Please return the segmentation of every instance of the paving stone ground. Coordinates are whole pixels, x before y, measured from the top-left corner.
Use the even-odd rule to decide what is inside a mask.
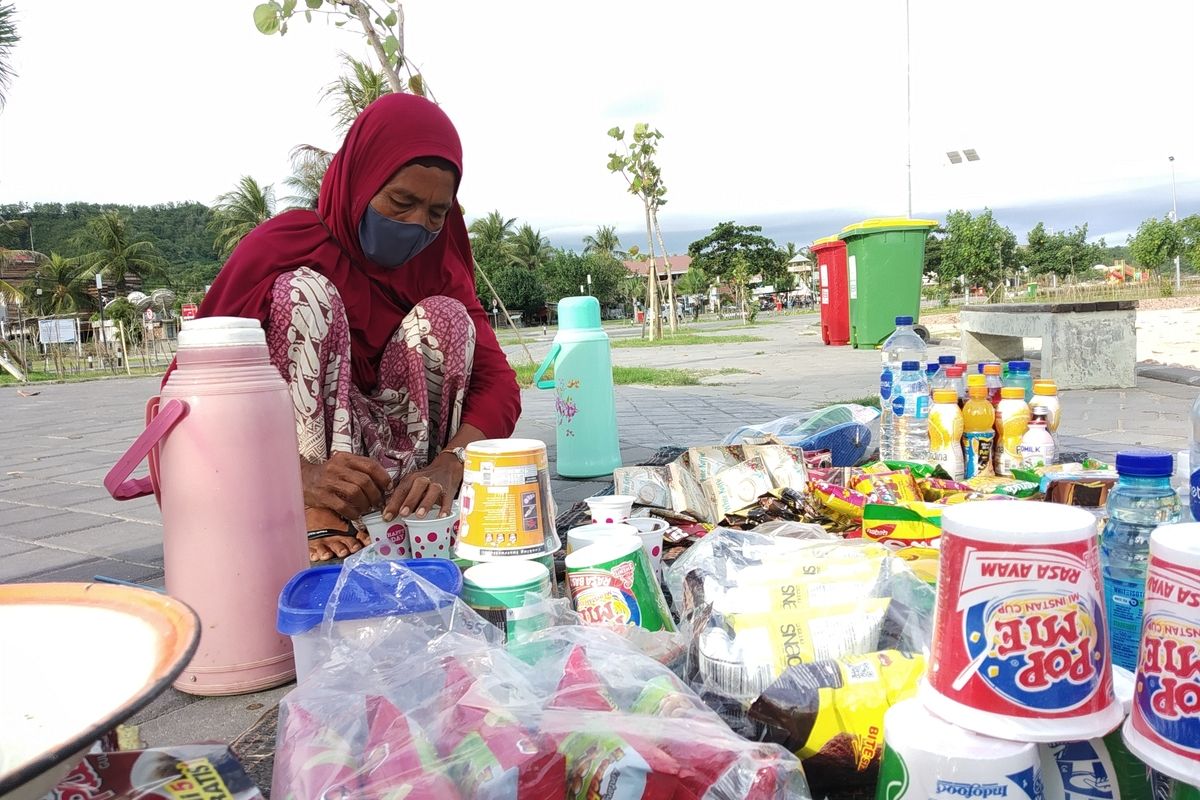
[[[88,581],[98,574],[156,587],[163,586],[161,520],[153,498],[114,502],[101,485],[105,473],[142,429],[144,403],[158,389],[157,377],[36,386],[37,396],[21,397],[12,386],[0,391],[0,581]],[[724,334],[748,333],[760,340],[733,344],[613,349],[615,364],[689,368],[710,371],[704,385],[672,388],[618,387],[615,392],[624,464],[644,462],[661,447],[714,443],[744,423],[763,422],[828,403],[864,397],[876,390],[879,353],[822,346],[812,314],[773,320],[746,330],[719,330]],[[1158,447],[1174,451],[1188,446],[1188,414],[1196,394],[1193,372],[1147,368],[1135,389],[1064,392],[1060,447],[1108,456],[1128,446]],[[153,746],[211,739],[229,741],[254,724],[288,689],[284,688],[242,697],[198,699],[170,690],[137,716],[143,741]],[[553,443],[555,419],[552,391],[524,390],[524,410],[516,434]],[[556,480],[552,484],[560,509],[607,487],[608,480]],[[553,337],[535,330],[528,343],[533,358],[544,358]],[[699,325],[696,330],[714,331],[735,326],[734,320]],[[954,344],[931,347],[931,353],[956,353]],[[505,348],[514,360],[523,355],[520,345]],[[614,342],[635,332],[627,329],[613,332]]]

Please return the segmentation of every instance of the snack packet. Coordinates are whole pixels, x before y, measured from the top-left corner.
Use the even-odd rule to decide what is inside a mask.
[[[867,496],[853,489],[849,489],[821,482],[814,482],[811,486],[813,496],[819,501],[830,516],[836,519],[860,520],[864,509],[868,502]]]
[[[914,695],[925,667],[925,657],[891,650],[789,667],[750,707],[749,717],[767,725],[774,738],[802,759],[810,783],[819,790],[875,783],[883,747],[883,716],[891,705]]]
[[[903,547],[918,545],[928,545],[941,537],[941,515],[944,505],[921,502],[907,502],[899,505],[868,504],[864,509],[862,527],[862,538]]]
[[[951,495],[960,494],[969,494],[974,491],[972,487],[964,483],[952,480],[935,478],[922,478],[917,481],[918,489],[926,502],[938,502]]]
[[[804,458],[804,452],[798,448],[775,445],[752,445],[746,444],[742,449],[747,459],[759,457],[765,465],[774,488],[784,488],[803,489],[808,483],[807,468]]]
[[[280,725],[271,796],[280,800],[308,800],[319,797],[353,796],[358,788],[358,761],[349,743],[335,730],[324,725],[302,707],[294,704],[288,706],[286,714]]]
[[[89,753],[42,800],[87,800],[91,798],[137,798],[141,800],[173,800],[184,797],[194,797],[206,800],[262,800],[262,795],[235,756],[226,746],[209,744],[166,747],[140,750]]]
[[[460,797],[458,789],[444,771],[435,749],[422,729],[385,698],[378,696],[369,696],[366,701],[368,732],[363,754],[363,773],[361,777],[361,788],[366,797],[382,800],[454,800]],[[326,797],[332,795],[320,794],[311,797]]]
[[[912,475],[906,471],[894,471],[890,472],[875,472],[864,476],[852,485],[855,490],[870,497],[872,502],[895,504],[922,500],[922,496]]]
[[[773,487],[771,477],[762,458],[756,456],[740,463],[726,468],[705,480],[705,490],[711,499],[716,518],[721,519],[732,513],[755,504],[759,497],[770,492]]]
[[[637,466],[635,467],[620,467],[613,471],[614,494],[635,496],[638,505],[668,509],[672,508],[670,469],[665,466]]]

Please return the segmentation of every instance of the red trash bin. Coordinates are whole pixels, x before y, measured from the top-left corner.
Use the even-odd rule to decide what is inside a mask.
[[[850,336],[848,279],[847,274],[847,250],[845,242],[835,235],[815,240],[809,248],[818,264],[820,285],[820,312],[822,339],[826,345],[840,346],[849,344]]]

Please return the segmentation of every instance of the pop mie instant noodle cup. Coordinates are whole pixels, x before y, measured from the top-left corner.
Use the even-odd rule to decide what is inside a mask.
[[[465,450],[463,483],[460,499],[460,525],[455,553],[459,558],[475,561],[490,561],[513,557],[526,558],[552,554],[560,548],[560,542],[556,531],[545,443],[529,439],[494,439],[471,443]]]
[[[1119,724],[1124,714],[1113,693],[1110,655],[1094,515],[1081,509],[1041,502],[999,501],[952,506],[943,512],[938,587],[930,665],[919,691],[922,702],[935,714],[968,730],[1015,741],[1040,742],[1075,741],[1103,736]]]
[[[663,630],[674,631],[675,627],[664,597],[640,538],[634,535],[617,534],[573,552],[565,558],[568,588],[576,609],[586,624],[607,625],[634,625],[653,631]]]
[[[1189,784],[1200,784],[1200,523],[1159,526],[1151,535],[1141,640],[1132,711],[1123,729],[1123,738],[1130,751],[1154,769]]]

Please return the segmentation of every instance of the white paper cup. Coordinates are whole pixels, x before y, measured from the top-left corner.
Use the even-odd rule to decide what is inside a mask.
[[[362,516],[361,520],[366,527],[372,541],[372,545],[380,556],[387,559],[404,559],[412,557],[412,551],[409,541],[408,526],[403,519],[395,519],[390,522],[384,522],[381,512],[373,512]]]
[[[661,579],[662,571],[662,560],[664,540],[664,532],[669,528],[669,524],[664,520],[653,518],[629,518],[624,524],[629,525],[637,529],[651,563],[654,572],[657,578]]]
[[[631,495],[611,495],[588,498],[585,501],[589,507],[593,524],[613,524],[625,522],[630,516],[636,498]]]
[[[404,518],[403,522],[407,525],[409,545],[414,558],[453,558],[453,549],[457,541],[457,534],[459,526],[459,517],[457,508],[453,507],[444,514],[436,517],[428,516],[423,519],[412,517]]]
[[[586,546],[597,543],[603,539],[619,535],[636,535],[640,533],[638,529],[628,524],[623,523],[607,524],[602,523],[579,526],[568,530],[566,552],[569,554]]]
[[[894,705],[885,713],[883,726],[884,752],[880,769],[878,796],[896,800],[959,800],[963,798],[1012,798],[1041,796],[1041,763],[1036,745],[994,739],[968,731],[942,720],[925,709],[918,700],[910,698]]]

